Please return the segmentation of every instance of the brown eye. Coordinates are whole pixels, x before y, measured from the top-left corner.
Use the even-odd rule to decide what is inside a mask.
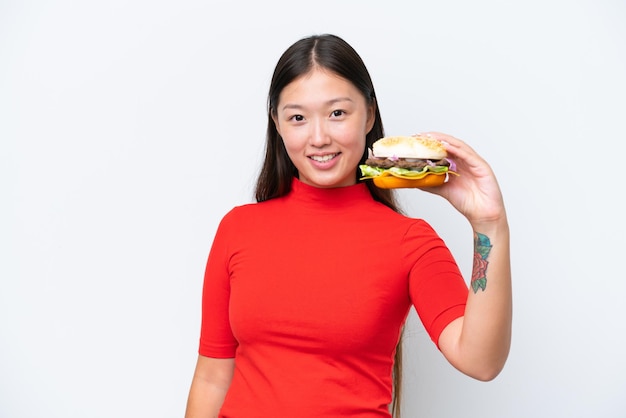
[[[340,117],[340,116],[344,115],[345,112],[342,110],[335,110],[332,112],[332,116],[336,117]]]

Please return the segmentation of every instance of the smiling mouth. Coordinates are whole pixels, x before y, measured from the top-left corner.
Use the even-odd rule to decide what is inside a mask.
[[[340,153],[336,153],[332,154],[320,155],[315,155],[309,156],[309,158],[317,162],[327,162],[331,160],[336,157]]]

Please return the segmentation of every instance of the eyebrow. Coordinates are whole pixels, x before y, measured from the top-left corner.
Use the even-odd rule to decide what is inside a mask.
[[[343,101],[352,102],[354,101],[349,97],[340,97],[338,98],[332,99],[326,102],[325,101],[325,105],[332,105],[339,102],[345,102]],[[282,107],[282,110],[291,109],[302,109],[305,107],[304,106],[297,104],[290,104],[288,103]]]

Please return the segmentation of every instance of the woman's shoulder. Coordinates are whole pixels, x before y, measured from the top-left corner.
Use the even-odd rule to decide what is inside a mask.
[[[277,198],[263,202],[255,202],[247,203],[235,206],[228,211],[224,216],[221,223],[228,222],[234,222],[238,223],[247,222],[255,222],[259,219],[274,215],[274,217],[277,210]]]
[[[396,211],[382,204],[377,202],[376,207],[370,215],[370,219],[378,219],[378,223],[384,225],[396,225],[402,232],[404,230],[405,238],[413,236],[436,236],[438,235],[432,226],[426,219],[408,214],[401,211]]]

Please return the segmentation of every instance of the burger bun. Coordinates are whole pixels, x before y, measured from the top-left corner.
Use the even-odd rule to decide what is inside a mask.
[[[447,157],[447,151],[441,142],[430,137],[415,135],[417,136],[396,136],[384,137],[373,143],[372,148],[373,156],[380,158],[389,158],[393,157],[402,158],[411,158],[420,159],[439,160]]]
[[[372,180],[375,186],[382,189],[411,188],[423,188],[440,186],[446,182],[447,174],[429,174],[419,179],[410,179],[391,176],[384,176],[374,177]]]

